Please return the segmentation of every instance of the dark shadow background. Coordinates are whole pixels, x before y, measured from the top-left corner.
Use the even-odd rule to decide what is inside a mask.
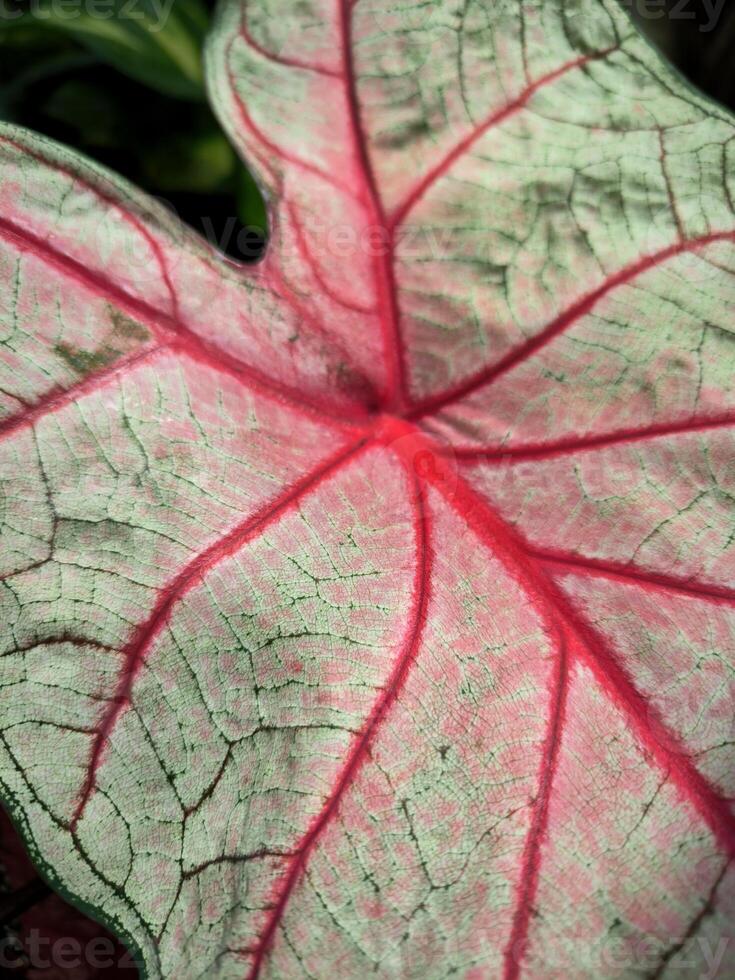
[[[78,149],[126,177],[175,209],[179,216],[214,243],[240,260],[257,260],[264,246],[266,218],[262,199],[246,168],[238,161],[206,101],[201,64],[201,50],[216,0],[71,0],[64,11],[64,0],[0,0],[0,119],[26,126]],[[97,9],[106,16],[89,16],[81,11]]]
[[[238,161],[207,104],[201,74],[201,46],[211,18],[214,0],[134,0],[134,8],[145,16],[135,19],[113,16],[128,0],[101,0],[103,8],[114,12],[101,26],[94,18],[58,15],[59,0],[0,0],[0,118],[32,128],[78,149],[124,175],[175,209],[195,230],[239,260],[252,261],[261,255],[267,231],[264,203],[247,169]],[[104,930],[67,905],[37,878],[4,814],[0,810],[0,980],[113,980],[138,976],[123,950]],[[735,0],[619,0],[655,44],[694,85],[735,111]],[[34,930],[51,942],[65,936],[89,950],[96,940],[99,956],[76,966],[31,967],[23,950]],[[86,9],[80,1],[66,10]],[[111,958],[114,965],[95,966]]]

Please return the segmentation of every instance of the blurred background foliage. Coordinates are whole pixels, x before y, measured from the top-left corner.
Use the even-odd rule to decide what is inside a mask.
[[[206,101],[202,68],[202,44],[210,23],[214,0],[0,0],[0,118],[38,130],[99,160],[167,203],[188,223],[234,257],[246,261],[261,256],[267,227],[264,202],[250,174],[234,153]],[[735,72],[731,69],[735,50],[735,1],[729,0],[620,0],[652,40],[693,83],[735,110]]]
[[[80,150],[122,174],[170,206],[191,226],[240,260],[253,260],[262,253],[266,227],[265,207],[258,188],[228,142],[207,103],[203,80],[202,47],[215,4],[194,0],[88,0],[0,0],[0,118],[32,128]]]

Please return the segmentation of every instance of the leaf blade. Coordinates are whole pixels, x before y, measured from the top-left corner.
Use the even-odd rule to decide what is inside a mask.
[[[735,831],[731,802],[732,607],[731,336],[733,209],[728,172],[733,122],[682,86],[610,3],[510,5],[504,15],[446,4],[306,3],[295,9],[273,2],[222,5],[206,59],[213,97],[238,149],[258,161],[271,194],[273,241],[263,265],[246,275],[224,263],[134,190],[26,134],[5,132],[3,220],[11,258],[32,242],[45,260],[27,270],[54,328],[25,339],[48,347],[68,308],[88,311],[92,348],[56,336],[56,366],[29,398],[11,356],[6,374],[11,419],[0,447],[15,478],[1,528],[11,546],[0,598],[7,610],[3,683],[21,698],[2,734],[3,781],[72,891],[139,941],[149,976],[268,975],[544,976],[558,967],[581,977],[606,971],[609,937],[619,932],[627,965],[639,969],[641,940],[654,944],[653,975],[678,967],[695,942],[726,936]],[[134,349],[116,351],[109,374],[96,377],[109,316],[99,297],[138,320]],[[349,251],[340,262],[329,232],[344,230]],[[82,382],[57,394],[60,364]],[[396,232],[410,220],[419,248]]]

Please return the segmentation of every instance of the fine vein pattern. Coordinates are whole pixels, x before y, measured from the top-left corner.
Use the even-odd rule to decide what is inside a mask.
[[[223,0],[206,54],[211,100],[236,147],[257,171],[270,200],[271,240],[262,264],[244,270],[225,260],[134,187],[63,148],[10,125],[0,131],[0,795],[37,865],[53,884],[131,945],[148,980],[343,978],[546,978],[732,976],[735,969],[735,351],[735,122],[687,87],[639,36],[615,0],[430,0]]]

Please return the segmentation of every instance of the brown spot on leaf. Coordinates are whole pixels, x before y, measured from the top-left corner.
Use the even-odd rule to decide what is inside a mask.
[[[113,333],[116,337],[143,342],[150,338],[150,334],[146,327],[126,315],[119,310],[109,306],[109,312],[114,326]]]
[[[55,346],[55,352],[78,374],[83,376],[106,367],[123,354],[135,347],[138,343],[150,340],[150,333],[144,326],[108,304],[107,309],[113,325],[110,340],[90,352],[66,343],[60,343]]]
[[[60,343],[55,346],[54,350],[78,375],[85,375],[105,367],[115,360],[119,355],[119,351],[105,345],[94,351],[85,351],[70,344]]]

